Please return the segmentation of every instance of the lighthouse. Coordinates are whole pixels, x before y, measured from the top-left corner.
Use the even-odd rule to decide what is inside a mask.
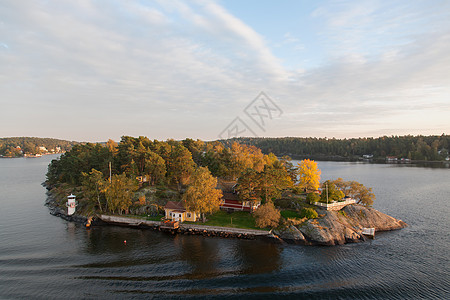
[[[72,194],[67,197],[68,199],[66,205],[68,209],[68,215],[73,215],[75,212],[75,208],[77,205],[76,200],[76,196]]]

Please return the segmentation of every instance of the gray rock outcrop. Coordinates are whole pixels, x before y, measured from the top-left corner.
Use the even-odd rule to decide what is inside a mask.
[[[283,240],[285,240],[296,243],[301,244],[308,244],[308,242],[305,237],[299,229],[292,225],[288,226],[288,227],[280,229],[274,229],[273,234],[277,236]]]
[[[361,232],[364,227],[370,228],[374,227],[376,232],[399,229],[408,226],[404,222],[382,213],[372,208],[365,207],[360,205],[348,205],[340,211],[324,211],[325,216],[321,218],[308,220],[298,227],[306,240],[313,244],[322,245],[339,245],[347,243],[364,241],[365,239]]]

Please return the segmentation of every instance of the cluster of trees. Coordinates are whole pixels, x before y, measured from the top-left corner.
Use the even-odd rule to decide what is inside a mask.
[[[130,195],[135,189],[137,177],[141,178],[147,185],[158,185],[166,187],[175,187],[180,191],[185,187],[184,199],[189,208],[202,213],[210,213],[219,208],[219,203],[222,196],[219,190],[216,190],[217,181],[216,177],[220,177],[235,180],[239,178],[241,174],[250,170],[262,177],[257,181],[265,187],[261,187],[267,198],[272,197],[275,190],[280,190],[275,183],[268,183],[282,173],[289,184],[290,179],[283,166],[273,154],[265,155],[260,150],[253,146],[240,145],[236,143],[227,148],[220,143],[205,143],[199,140],[186,139],[182,141],[170,140],[166,141],[150,140],[144,136],[136,138],[124,136],[118,144],[111,140],[104,144],[79,144],[74,146],[71,151],[65,153],[57,160],[53,160],[49,166],[47,174],[47,184],[51,186],[64,183],[76,186],[82,186],[89,201],[99,209],[122,213],[131,205]],[[119,193],[120,188],[125,191],[124,195]],[[120,202],[115,203],[113,198]]]
[[[127,212],[132,203],[132,198],[133,194],[138,188],[137,182],[131,178],[127,177],[125,173],[118,175],[114,175],[108,180],[103,178],[103,174],[99,171],[92,169],[92,171],[88,173],[82,172],[82,185],[84,197],[89,203],[91,207],[97,207],[101,211],[109,211],[114,213],[117,212],[120,214]]]
[[[109,177],[109,173],[116,174],[124,174],[132,179],[141,176],[152,185],[165,184],[173,184],[179,187],[189,182],[189,179],[195,169],[196,164],[193,160],[191,152],[179,141],[169,140],[164,142],[156,140],[152,141],[145,137],[136,138],[124,136],[118,144],[110,139],[105,145],[91,143],[75,145],[72,150],[62,155],[59,160],[53,160],[49,166],[47,176],[47,181],[50,185],[63,182],[75,185],[80,185],[82,178],[81,172],[87,173],[94,169],[102,173],[104,178]]]
[[[384,158],[387,156],[394,156],[418,160],[438,161],[443,160],[449,155],[450,139],[450,135],[446,135],[442,134],[441,136],[385,136],[377,138],[360,138],[346,139],[324,138],[301,138],[295,137],[273,138],[237,138],[224,141],[229,144],[235,142],[256,146],[261,149],[263,153],[274,153],[279,156],[283,155],[321,157],[327,157],[338,156],[346,158],[359,157],[365,154],[373,154],[375,158]]]
[[[264,155],[260,149],[254,146],[241,144],[235,142],[230,144],[229,147],[225,147],[223,143],[216,142],[206,144],[199,163],[208,167],[208,168],[214,176],[232,180],[236,180],[240,175],[242,173],[248,169],[251,169],[257,172],[260,172],[264,170],[264,166],[268,164],[270,165],[274,163],[278,160],[274,154],[270,153],[268,155]]]
[[[241,176],[238,179],[238,183],[237,190],[241,199],[245,201],[251,201],[251,202],[263,200],[265,203],[281,197],[283,190],[292,187],[293,183],[285,168],[277,160],[277,163],[265,165],[263,170],[259,172],[250,168],[242,172]]]
[[[343,199],[343,197],[347,196],[355,200],[359,204],[367,206],[372,206],[375,196],[371,188],[367,187],[360,183],[355,181],[345,181],[341,178],[334,180],[328,180],[322,183],[321,188],[321,194],[313,193],[308,193],[306,200],[310,203],[319,202],[327,202],[338,201]]]
[[[77,142],[48,138],[26,137],[10,137],[8,138],[0,138],[0,155],[6,157],[22,157],[25,155],[31,155],[42,154],[47,153],[43,150],[39,147],[47,148],[48,152],[62,152],[70,150]],[[60,149],[59,151],[56,149]]]
[[[183,191],[183,199],[187,208],[205,215],[218,209],[223,194],[217,188],[217,177],[238,182],[237,190],[242,201],[264,201],[257,215],[263,211],[271,223],[271,218],[276,219],[277,213],[272,201],[281,198],[283,190],[292,189],[306,193],[316,191],[320,188],[320,171],[314,161],[305,159],[296,166],[292,164],[290,158],[286,156],[279,159],[272,153],[266,155],[259,149],[253,146],[239,144],[235,142],[227,147],[219,142],[206,143],[199,140],[186,139],[182,141],[169,140],[165,141],[151,140],[146,137],[135,137],[123,136],[119,144],[111,140],[103,144],[78,144],[49,165],[47,175],[47,184],[51,186],[66,183],[73,186],[81,186],[85,198],[89,205],[103,211],[107,211],[120,214],[127,211],[132,204],[132,196],[138,188],[138,178],[144,184]],[[360,199],[361,203],[370,205],[371,190],[355,182],[347,182],[340,179],[333,182],[325,182],[331,199],[343,198],[343,192],[355,198]]]

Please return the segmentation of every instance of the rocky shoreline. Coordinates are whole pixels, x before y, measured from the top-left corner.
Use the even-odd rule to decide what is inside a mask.
[[[359,205],[349,205],[338,211],[321,211],[324,217],[316,219],[311,219],[303,223],[298,227],[291,225],[289,227],[279,230],[275,230],[274,233],[284,240],[289,240],[299,244],[310,245],[322,245],[327,246],[338,245],[361,242],[367,239],[362,233],[363,228],[375,228],[375,232],[387,231],[400,229],[406,227],[406,223],[378,211],[372,208]]]
[[[120,221],[105,221],[100,217],[93,218],[92,226],[107,225],[112,225],[155,230],[168,232],[172,234],[197,235],[212,237],[249,239],[262,238],[274,242],[281,242],[292,243],[302,245],[313,245],[332,246],[365,241],[367,239],[361,232],[363,227],[374,227],[376,232],[394,230],[403,228],[407,226],[403,221],[395,219],[376,210],[355,205],[351,205],[341,210],[347,214],[347,217],[338,212],[328,211],[325,217],[318,219],[308,220],[298,228],[292,225],[282,229],[276,229],[271,232],[263,232],[266,234],[256,234],[248,230],[232,230],[232,228],[215,228],[211,226],[193,225],[187,226],[182,224],[178,229],[164,229],[159,226],[159,222],[151,221],[142,221],[135,219],[122,217]],[[63,209],[54,207],[49,209],[52,215],[60,217],[68,221],[79,223],[85,225],[89,219],[85,216],[79,215],[68,216]],[[355,218],[354,213],[360,213],[361,215]],[[378,217],[376,219],[372,218],[374,214]],[[128,222],[122,220],[128,218]]]
[[[196,235],[210,236],[226,238],[232,238],[251,239],[262,238],[274,242],[282,242],[304,245],[315,245],[330,246],[361,242],[367,239],[362,233],[362,228],[375,228],[376,232],[395,230],[407,227],[406,223],[371,208],[360,205],[349,205],[338,211],[331,211],[319,210],[320,218],[308,220],[297,226],[289,225],[283,228],[277,228],[270,232],[259,230],[251,230],[201,225],[182,224],[178,229],[169,229],[161,228],[158,221],[148,221],[124,217],[100,215],[92,218],[92,226],[107,225],[111,225],[124,226],[136,228],[144,228],[161,231],[165,231],[173,234]],[[67,210],[57,206],[58,201],[54,197],[49,190],[46,203],[52,215],[60,217],[68,221],[79,223],[85,225],[88,221],[88,217],[79,214],[75,214],[71,216],[67,215]]]

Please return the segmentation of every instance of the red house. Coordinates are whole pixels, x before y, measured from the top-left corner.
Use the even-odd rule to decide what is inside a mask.
[[[223,192],[223,197],[220,206],[220,208],[224,210],[241,211],[246,211],[250,212],[255,210],[256,209],[260,206],[260,201],[255,202],[247,201],[241,201],[236,193],[228,192]]]

